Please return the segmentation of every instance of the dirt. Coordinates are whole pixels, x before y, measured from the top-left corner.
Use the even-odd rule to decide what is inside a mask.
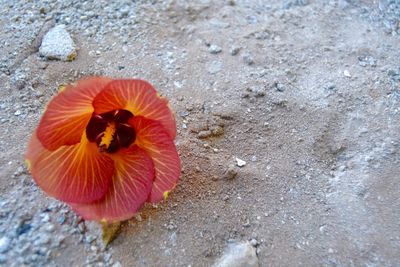
[[[0,234],[4,236],[21,227],[14,224],[27,216],[32,225],[44,212],[55,226],[49,242],[40,245],[50,250],[42,262],[16,250],[33,240],[12,235],[12,247],[0,265],[11,266],[11,256],[25,259],[24,266],[111,266],[119,263],[123,266],[210,266],[222,255],[229,242],[254,240],[260,266],[398,266],[400,262],[400,152],[400,65],[399,10],[389,10],[390,5],[400,7],[399,1],[267,1],[247,0],[225,1],[179,1],[138,1],[125,19],[135,21],[120,31],[107,31],[88,36],[72,21],[67,27],[79,48],[77,57],[73,62],[50,61],[40,57],[35,46],[36,35],[42,35],[40,29],[63,21],[39,19],[40,28],[21,24],[12,17],[16,14],[22,16],[40,8],[21,4],[16,8],[8,4],[0,14],[1,57],[4,62],[1,75],[0,136],[0,208],[7,207],[7,212],[0,213]],[[176,143],[182,162],[182,173],[179,184],[166,201],[154,206],[145,206],[137,217],[125,223],[119,236],[106,250],[98,244],[98,225],[89,222],[87,231],[82,230],[77,217],[65,206],[41,193],[25,170],[23,158],[27,142],[47,102],[57,91],[58,86],[95,73],[116,78],[140,78],[151,82],[170,102],[176,113],[178,133]],[[19,33],[4,30],[14,22]],[[61,233],[65,236],[58,246],[53,242]],[[62,7],[52,5],[53,14],[63,11]],[[66,222],[61,223],[57,218],[66,213]],[[238,168],[236,158],[247,163]],[[393,28],[393,18],[397,18],[398,28]],[[94,236],[95,241],[87,241],[88,234]],[[68,8],[71,14],[75,7],[73,3]],[[39,220],[36,225],[39,230],[43,221]]]

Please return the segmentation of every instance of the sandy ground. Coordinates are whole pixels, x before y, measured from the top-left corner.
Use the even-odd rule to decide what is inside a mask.
[[[400,262],[400,112],[400,1],[343,1],[313,0],[273,1],[251,0],[221,1],[125,1],[109,3],[105,1],[79,3],[72,1],[17,2],[0,0],[0,63],[0,266],[148,266],[210,266],[221,256],[229,243],[252,240],[260,266],[399,266]],[[36,187],[22,163],[27,142],[47,102],[56,92],[59,85],[93,74],[127,78],[135,77],[150,81],[171,103],[176,112],[178,133],[176,142],[183,166],[180,182],[167,201],[156,206],[146,206],[136,218],[124,224],[121,234],[107,249],[102,247],[97,224],[86,223],[87,229],[65,205],[47,197]],[[79,48],[76,60],[69,62],[47,60],[39,56],[38,49],[44,33],[57,24],[65,24]],[[246,162],[244,167],[235,166],[237,157]],[[225,174],[228,168],[237,176],[231,179]],[[210,129],[218,129],[217,134],[209,133]]]

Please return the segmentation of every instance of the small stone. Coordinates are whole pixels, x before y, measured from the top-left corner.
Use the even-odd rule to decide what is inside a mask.
[[[223,63],[220,61],[215,61],[211,62],[211,63],[208,68],[208,72],[211,74],[215,74],[222,70],[223,66]]]
[[[40,55],[49,59],[53,59],[65,61],[71,61],[75,59],[77,55],[76,46],[70,35],[67,31],[64,25],[58,25],[48,31],[43,38],[42,43],[39,49],[39,53]]]
[[[87,235],[85,239],[85,241],[89,244],[93,242],[93,241],[97,239],[97,237],[93,235]]]
[[[190,113],[187,111],[180,111],[179,114],[179,116],[183,118],[187,117]]]
[[[326,84],[325,88],[329,90],[333,90],[337,87],[336,86],[334,83],[330,82]]]
[[[17,116],[21,115],[22,114],[21,110],[16,110],[18,111],[15,111],[14,115]]]
[[[210,127],[210,129],[212,136],[220,136],[224,134],[224,129],[220,126],[216,125],[218,126],[214,126]]]
[[[26,233],[29,232],[32,227],[32,226],[29,222],[23,221],[23,223],[22,221],[18,227],[17,227],[16,231],[17,235],[21,235]]]
[[[240,267],[244,266],[249,267],[258,267],[259,264],[256,252],[256,248],[252,246],[249,242],[244,242],[240,243],[230,243],[227,248],[224,252],[222,256],[214,263],[213,267]]]
[[[254,58],[248,53],[247,53],[243,55],[243,61],[248,65],[253,65],[254,63]]]
[[[23,174],[24,171],[23,166],[22,168],[21,166],[17,168],[16,172],[14,172],[15,177],[16,176],[21,176],[19,175]]]
[[[42,224],[43,223],[49,222],[50,218],[50,217],[48,213],[43,213],[41,214],[40,215]]]
[[[66,220],[66,218],[64,214],[62,214],[58,217],[57,218],[57,222],[62,225]]]
[[[141,222],[143,220],[140,214],[135,214],[134,217],[136,221]]]
[[[257,240],[253,238],[253,239],[250,240],[250,246],[251,244],[254,248],[255,247],[258,245],[258,241]]]
[[[8,251],[10,247],[11,243],[11,239],[7,237],[3,237],[1,238],[0,239],[0,253],[4,253]]]
[[[344,76],[349,78],[352,77],[349,71],[348,70],[344,70],[343,75],[344,73]]]
[[[240,51],[241,49],[240,47],[236,46],[232,46],[230,49],[230,54],[233,56],[237,55]]]
[[[122,267],[122,264],[118,261],[116,262],[111,266],[114,267]]]
[[[281,83],[279,82],[275,82],[274,85],[276,90],[280,92],[283,92],[285,90],[285,86]]]
[[[51,240],[50,236],[47,234],[41,234],[39,238],[35,240],[33,244],[34,244],[34,246],[38,247],[42,245],[48,244]]]
[[[235,159],[236,161],[236,165],[239,167],[244,167],[246,165],[246,161],[240,159],[236,157]]]
[[[282,5],[282,8],[285,9],[289,9],[296,6],[304,6],[308,4],[309,3],[308,0],[285,0]]]
[[[66,237],[63,235],[59,235],[55,240],[54,245],[55,247],[59,247],[65,239]]]
[[[55,230],[55,226],[52,224],[50,223],[48,224],[44,227],[45,231],[49,232],[50,233],[54,231]]]
[[[221,52],[222,50],[222,48],[220,46],[213,44],[209,46],[208,51],[212,54],[217,54]]]
[[[205,131],[200,131],[197,135],[198,138],[203,139],[210,137],[212,134],[210,130],[203,130]]]
[[[230,180],[235,178],[236,177],[238,172],[237,173],[236,167],[232,164],[230,165],[229,165],[227,169],[225,171],[223,175],[223,178],[226,179]]]
[[[266,89],[264,87],[260,86],[253,86],[249,88],[248,87],[248,91],[249,91],[253,93],[255,97],[262,97],[266,95]]]

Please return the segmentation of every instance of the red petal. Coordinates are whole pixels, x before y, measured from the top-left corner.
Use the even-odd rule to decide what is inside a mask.
[[[169,107],[168,102],[166,99],[159,96],[154,88],[148,82],[141,80],[114,80],[106,86],[106,87],[102,92],[97,95],[93,103],[96,113],[100,114],[103,113],[118,109],[124,109],[128,110],[134,114],[134,116],[141,116],[160,122],[173,140],[176,135],[176,127],[175,118]]]
[[[26,159],[28,167],[35,181],[47,194],[60,200],[68,202],[85,203],[94,201],[103,197],[110,186],[114,168],[113,160],[107,156],[98,152],[97,144],[88,142],[84,137],[82,142],[75,145],[67,146],[63,146],[54,151],[48,151],[42,146],[35,133],[34,133],[30,141],[26,155]]]
[[[176,184],[180,174],[180,161],[174,142],[163,127],[158,122],[141,117],[134,117],[128,121],[134,128],[136,132],[136,144],[146,151],[146,152],[152,159],[154,163],[156,173],[154,183],[148,201],[153,202],[157,202],[163,200],[165,194],[172,190]]]
[[[99,77],[89,77],[78,81],[76,85],[67,85],[66,88],[53,98],[49,103],[37,129],[37,134],[39,139],[45,148],[49,150],[54,150],[63,145],[71,145],[79,143],[82,136],[94,110],[92,103],[94,98],[111,80],[107,78]]]
[[[154,167],[152,161],[142,149],[135,145],[127,149],[123,149],[113,155],[116,166],[116,171],[113,177],[113,182],[104,199],[88,204],[70,204],[75,211],[87,220],[91,220],[112,222],[125,220],[131,218],[146,200],[150,192],[154,176]]]

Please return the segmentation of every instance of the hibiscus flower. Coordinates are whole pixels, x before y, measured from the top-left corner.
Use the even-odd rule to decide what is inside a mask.
[[[29,143],[26,155],[26,163],[36,183],[47,194],[68,204],[85,219],[111,223],[131,218],[145,202],[159,202],[175,187],[180,173],[180,162],[174,142],[176,131],[175,119],[166,99],[158,95],[156,91],[148,82],[141,80],[113,80],[103,77],[89,77],[67,86],[50,101]]]

